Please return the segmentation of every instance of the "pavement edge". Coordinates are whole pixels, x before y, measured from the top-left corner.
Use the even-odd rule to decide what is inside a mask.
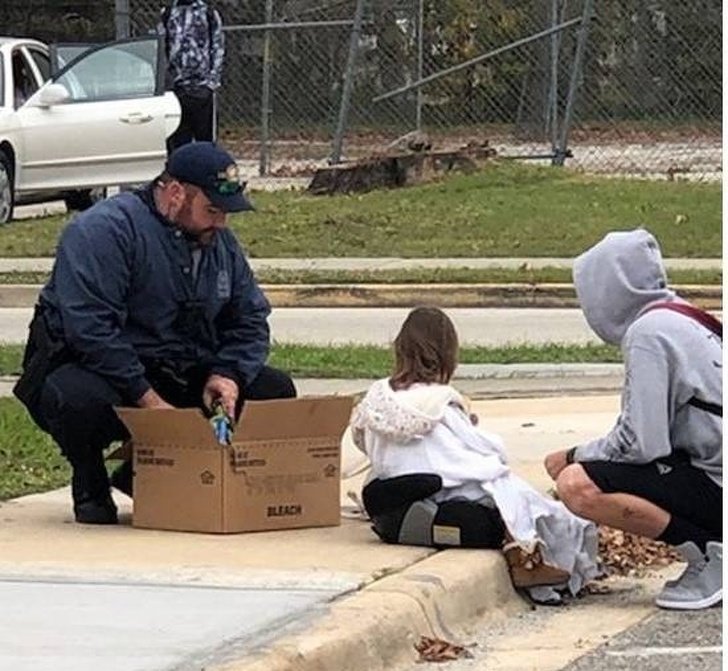
[[[317,284],[307,285],[261,284],[262,288],[273,308],[300,307],[316,308],[387,307],[411,307],[420,303],[424,295],[431,302],[445,308],[579,308],[578,301],[572,284],[532,284],[519,283],[505,284],[355,284]],[[674,288],[680,296],[705,310],[722,311],[722,285],[675,285]],[[22,308],[34,306],[42,286],[31,284],[0,284],[0,308]]]
[[[416,660],[415,644],[421,636],[434,636],[453,641],[452,629],[478,617],[503,618],[526,610],[530,607],[513,589],[503,555],[496,551],[452,549],[436,553],[395,574],[381,578],[352,595],[334,600],[326,613],[302,632],[286,635],[239,659],[208,667],[213,671],[343,671],[350,669],[377,671],[393,668],[397,663]]]

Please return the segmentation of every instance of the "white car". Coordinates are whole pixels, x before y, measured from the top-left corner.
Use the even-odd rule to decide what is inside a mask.
[[[108,44],[74,49],[52,53],[48,46],[36,40],[0,37],[0,224],[11,221],[14,205],[63,198],[71,209],[82,209],[92,203],[94,194],[111,185],[133,184],[147,181],[161,172],[166,156],[166,139],[179,125],[181,110],[175,94],[165,90],[163,44],[158,37],[152,35]],[[58,62],[56,74],[50,63],[52,54]]]

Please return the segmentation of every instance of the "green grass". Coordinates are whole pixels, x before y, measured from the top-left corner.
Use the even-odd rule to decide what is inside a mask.
[[[0,398],[0,500],[55,488],[67,484],[70,477],[69,467],[50,437],[35,426],[20,403],[10,398]]]
[[[485,269],[452,268],[376,270],[372,271],[261,269],[255,273],[260,284],[405,284],[440,283],[572,283],[571,270],[562,268],[548,267],[547,268]],[[722,284],[722,270],[700,270],[676,269],[669,273],[670,283],[674,285],[685,284],[718,285]],[[0,272],[0,284],[44,284],[49,274],[41,272]]]
[[[391,368],[391,349],[384,347],[358,345],[325,347],[274,343],[271,350],[270,363],[289,372],[295,377],[338,378],[375,378],[387,375]],[[540,346],[522,345],[508,347],[463,347],[460,351],[460,360],[464,363],[573,363],[618,362],[622,360],[618,348],[606,345],[555,345]],[[20,373],[23,347],[19,345],[0,345],[0,375],[16,375]]]
[[[0,375],[16,375],[20,373],[24,346],[17,344],[5,344],[0,346]]]
[[[645,226],[659,238],[666,257],[720,257],[722,252],[721,227],[721,185],[680,182],[661,182],[591,177],[571,171],[529,166],[510,162],[491,166],[476,174],[451,176],[433,184],[345,196],[319,197],[292,191],[252,194],[257,211],[231,217],[231,226],[252,257],[388,256],[435,257],[574,256],[593,244],[608,231]],[[0,228],[0,256],[52,256],[65,217],[18,221]]]

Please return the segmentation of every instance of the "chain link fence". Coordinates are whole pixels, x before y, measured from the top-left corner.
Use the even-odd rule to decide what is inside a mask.
[[[0,5],[0,35],[18,37],[30,37],[47,42],[104,42],[114,38],[115,31],[114,0],[103,1],[95,0],[1,0]]]
[[[546,163],[559,163],[593,172],[670,179],[720,179],[722,97],[721,2],[713,0],[466,0],[210,0],[224,18],[227,44],[224,79],[219,99],[220,140],[250,164],[250,171],[281,175],[306,173],[336,157],[351,159],[378,152],[409,130],[424,129],[435,147],[449,148],[486,141],[503,156],[522,157]],[[139,35],[155,29],[163,0],[97,0],[93,1],[5,0],[0,7],[0,26],[6,34],[31,35],[48,41],[111,40],[118,32]]]

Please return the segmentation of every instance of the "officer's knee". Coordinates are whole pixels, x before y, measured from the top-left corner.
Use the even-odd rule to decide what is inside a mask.
[[[100,407],[109,407],[120,404],[122,399],[106,379],[74,364],[65,364],[52,372],[46,380],[43,388],[42,397],[48,409],[65,412],[86,411],[98,412]]]
[[[295,398],[297,395],[296,389],[291,377],[283,371],[270,367],[267,382],[268,392],[272,398]]]
[[[295,386],[290,376],[283,371],[269,366],[265,366],[260,373],[245,390],[245,397],[254,400],[258,400],[288,398],[295,398],[297,394]]]
[[[592,518],[600,496],[602,492],[588,476],[583,467],[578,463],[567,466],[559,475],[556,482],[556,487],[559,498],[572,513],[588,519]]]
[[[298,394],[292,379],[288,374],[281,372],[281,376],[278,383],[279,393],[279,398],[295,398]]]
[[[50,433],[65,453],[75,446],[89,444],[106,444],[112,440],[129,436],[114,412],[112,407],[121,403],[121,397],[102,377],[71,364],[60,367],[51,373],[45,381],[39,398],[40,414],[43,421],[42,428]]]

